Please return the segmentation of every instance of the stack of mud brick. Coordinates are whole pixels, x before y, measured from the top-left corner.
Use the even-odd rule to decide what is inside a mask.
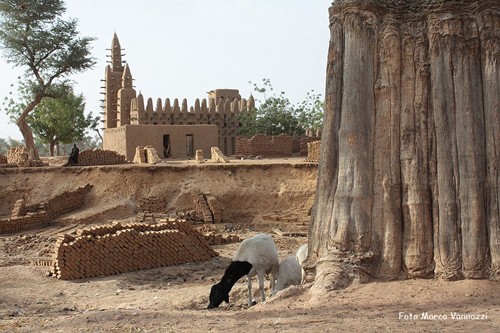
[[[267,221],[278,222],[296,222],[298,221],[298,217],[290,214],[283,214],[275,213],[273,214],[269,214],[263,215],[263,220]]]
[[[218,163],[229,163],[230,161],[222,152],[218,147],[211,147],[211,162]]]
[[[53,275],[58,278],[67,280],[106,276],[133,271],[206,260],[218,255],[210,246],[204,236],[191,227],[188,223],[180,221],[164,221],[156,225],[137,224],[123,224],[116,223],[111,225],[78,230],[76,236],[65,235],[57,240],[53,260]]]
[[[214,223],[214,221],[213,216],[206,199],[204,195],[200,190],[196,189],[191,192],[194,208],[194,209],[201,220],[202,220],[206,223]]]
[[[320,139],[320,137],[302,137],[300,141],[300,156],[308,156],[309,152],[309,149],[308,144],[312,142],[319,141]]]
[[[136,146],[136,151],[134,156],[133,163],[140,164],[152,164],[161,163],[161,159],[158,154],[156,150],[156,149],[151,146],[138,146],[137,148]]]
[[[274,136],[256,135],[251,138],[238,138],[236,144],[236,155],[241,156],[254,156],[277,157],[283,157],[292,156],[293,150],[293,140],[291,136],[286,135]]]
[[[91,150],[85,150],[80,153],[78,159],[78,166],[85,166],[106,165],[125,164],[126,162],[125,156],[117,153],[113,151],[97,149]]]
[[[221,204],[219,202],[216,197],[210,194],[204,194],[205,199],[207,203],[213,219],[213,223],[222,223],[222,219],[223,211]]]
[[[145,212],[138,213],[135,220],[136,222],[152,224],[158,223],[161,220],[166,220],[170,222],[176,221],[176,220],[180,219],[184,221],[188,222],[192,224],[195,224],[197,220],[195,211],[169,213],[161,212],[153,213],[155,212],[149,212],[145,211]]]
[[[203,154],[203,150],[199,149],[200,150],[196,150],[195,155],[195,161],[196,163],[200,163],[200,164],[205,162],[204,156]]]
[[[30,205],[26,205],[24,198],[17,200],[13,208],[10,218],[0,220],[0,234],[4,234],[20,232],[48,226],[56,218],[61,215],[82,207],[86,196],[92,187],[92,185],[88,184],[86,186],[78,188],[76,191],[67,191],[45,202]]]
[[[139,201],[138,210],[137,208],[138,213],[142,213],[147,212],[149,213],[164,212],[166,207],[166,203],[165,198],[157,196],[152,196],[145,198],[141,198]]]
[[[317,140],[319,141],[315,141],[307,143],[307,149],[308,151],[306,161],[308,162],[315,163],[319,163],[320,158],[320,154],[321,146],[320,148],[321,142],[321,141]]]
[[[263,215],[262,219],[270,225],[279,225],[279,227],[282,231],[293,232],[307,233],[310,217],[309,219],[309,215],[299,210],[295,211],[275,211],[275,212]]]
[[[165,213],[157,213],[145,211],[143,212],[139,212],[136,217],[135,221],[138,222],[152,224],[158,223],[161,220],[175,221],[176,219],[175,217],[171,217],[169,214]]]
[[[28,159],[29,155],[28,150],[26,147],[21,146],[19,147],[13,147],[9,149],[7,157],[7,163],[14,164],[21,164],[25,163]]]
[[[14,147],[9,149],[7,157],[7,164],[15,164],[19,166],[26,167],[36,167],[45,166],[45,164],[39,160],[29,160],[29,153],[27,148],[23,146],[18,147]]]
[[[5,164],[9,163],[7,161],[7,157],[3,155],[0,154],[0,164]]]
[[[221,234],[212,233],[205,235],[205,238],[210,245],[222,245],[241,242],[238,236],[234,235],[229,235],[225,236]]]
[[[196,189],[191,192],[193,201],[194,209],[198,217],[206,223],[221,223],[223,219],[223,210],[221,205],[214,195],[208,194],[203,194],[200,190]]]

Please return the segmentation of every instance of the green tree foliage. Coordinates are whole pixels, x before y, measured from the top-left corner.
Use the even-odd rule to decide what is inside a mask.
[[[85,116],[84,112],[85,108],[85,104],[83,95],[75,95],[72,89],[68,89],[60,98],[44,98],[40,104],[36,106],[34,110],[28,117],[28,123],[32,128],[35,137],[35,141],[49,145],[50,156],[54,156],[54,148],[58,148],[58,156],[59,154],[59,144],[67,144],[84,140],[86,130],[90,129],[94,130],[98,127],[99,117],[93,118],[90,114]]]
[[[79,37],[76,19],[64,20],[62,16],[66,10],[63,0],[0,0],[0,47],[6,60],[14,66],[24,68],[26,71],[22,79],[23,85],[30,97],[16,120],[32,159],[39,159],[38,152],[35,145],[32,131],[27,121],[28,116],[45,97],[60,97],[61,91],[57,88],[63,87],[67,82],[68,75],[90,68],[96,63],[90,54],[90,43],[95,39],[88,37]]]
[[[312,91],[307,93],[306,99],[297,105],[293,105],[283,91],[276,95],[269,79],[262,79],[262,87],[250,82],[253,86],[255,92],[260,94],[264,97],[262,101],[256,100],[261,103],[255,109],[240,113],[238,117],[241,125],[239,129],[239,134],[245,136],[251,136],[256,134],[273,135],[278,135],[282,134],[291,135],[304,135],[307,129],[317,130],[322,124],[324,109],[324,105],[320,94],[316,94]]]
[[[0,138],[0,154],[5,155],[7,155],[9,149],[13,147],[23,146],[23,142],[13,139],[9,137],[8,139]]]

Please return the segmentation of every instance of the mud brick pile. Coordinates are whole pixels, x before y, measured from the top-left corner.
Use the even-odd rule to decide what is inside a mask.
[[[218,147],[211,147],[211,162],[218,163],[229,163],[230,161],[222,152]]]
[[[320,147],[321,141],[312,141],[314,142],[307,143],[308,151],[306,161],[308,162],[315,163],[319,163],[320,155]]]
[[[180,221],[163,221],[159,224],[151,225],[139,223],[124,224],[116,223],[106,226],[78,230],[75,236],[67,234],[59,238],[56,242],[53,260],[53,275],[58,278],[66,280],[106,276],[133,271],[207,260],[218,255],[210,246],[204,236],[191,227],[188,223]]]
[[[3,162],[1,156],[6,157],[0,154],[0,164],[9,164],[13,165],[14,164],[18,166],[25,167],[41,167],[49,165],[44,163],[40,160],[29,160],[29,153],[27,148],[23,146],[18,147],[14,147],[9,149],[7,157],[5,162]]]
[[[196,224],[196,221],[200,221],[197,219],[195,211],[194,211],[180,212],[171,212],[167,213],[163,212],[154,213],[150,212],[144,212],[138,213],[135,219],[136,222],[146,223],[153,224],[157,223],[161,220],[166,220],[172,222],[180,219],[181,220],[187,222],[191,224]]]
[[[154,147],[150,146],[146,146],[145,148],[145,152],[147,163],[152,164],[161,163],[161,159],[158,154],[158,153]]]
[[[137,208],[138,213],[151,212],[151,213],[164,212],[166,207],[166,203],[165,198],[156,196],[150,196],[152,197],[143,198],[139,200],[138,210]]]
[[[133,159],[133,163],[138,164],[142,164],[147,163],[147,161],[145,151],[143,146],[137,146],[136,149],[135,154]]]
[[[0,164],[7,164],[7,157],[5,155],[1,155],[0,153]]]
[[[222,206],[219,202],[216,197],[210,194],[205,194],[204,196],[205,198],[213,219],[213,223],[222,223],[223,217],[223,211]]]
[[[228,235],[224,236],[224,235],[219,233],[219,234],[215,233],[211,233],[207,234],[206,233],[205,238],[210,245],[222,245],[241,242],[238,236],[236,235]]]
[[[78,166],[108,165],[125,164],[126,162],[125,156],[113,151],[108,150],[94,149],[89,149],[81,152],[78,157]]]
[[[300,139],[300,151],[299,155],[302,156],[308,156],[309,149],[308,146],[309,143],[317,141],[320,141],[321,138],[319,137],[304,137]]]
[[[45,202],[37,203],[30,205],[26,205],[24,198],[17,200],[11,212],[11,217],[7,219],[0,219],[0,234],[6,234],[20,232],[48,226],[51,224],[54,219],[61,215],[81,208],[84,204],[86,196],[93,186],[88,184],[73,191],[66,191],[61,194],[54,197]]]
[[[137,148],[136,146],[136,151],[134,156],[133,163],[140,164],[152,164],[161,163],[161,159],[158,154],[155,148],[151,146],[138,146]]]
[[[21,146],[19,147],[13,147],[9,149],[7,157],[7,163],[14,164],[22,164],[28,161],[29,155],[28,150],[25,146]]]
[[[214,223],[214,217],[213,213],[210,208],[209,204],[206,197],[200,190],[196,189],[191,192],[191,197],[192,195],[194,209],[195,211],[197,216],[206,223]]]
[[[199,149],[200,150],[196,150],[195,155],[195,161],[196,163],[200,163],[200,164],[205,162],[203,152],[203,150]]]
[[[11,212],[11,218],[21,217],[26,215],[28,212],[28,211],[25,204],[25,199],[23,198],[17,200],[14,205]]]

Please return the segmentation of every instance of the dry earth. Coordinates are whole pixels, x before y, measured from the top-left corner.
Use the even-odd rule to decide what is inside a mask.
[[[56,166],[32,169],[0,169],[0,217],[7,217],[14,201],[23,193],[30,202],[37,202],[66,190],[72,190],[89,182],[95,185],[84,209],[61,217],[52,227],[20,234],[0,236],[0,332],[245,332],[256,328],[261,332],[329,332],[344,331],[395,332],[399,331],[418,332],[498,332],[500,328],[500,286],[498,282],[483,280],[468,280],[452,282],[437,280],[414,280],[378,282],[352,286],[346,289],[319,293],[307,286],[290,288],[250,308],[246,307],[246,284],[243,278],[230,292],[230,303],[213,310],[206,310],[210,286],[219,281],[238,244],[214,246],[220,255],[208,261],[127,273],[108,277],[70,281],[62,281],[45,275],[48,268],[30,265],[31,260],[49,259],[57,235],[86,225],[104,223],[110,219],[131,218],[138,198],[161,194],[168,199],[170,211],[190,209],[190,191],[195,188],[214,194],[224,206],[226,211],[224,224],[203,226],[204,231],[211,229],[219,232],[237,234],[243,239],[259,232],[269,232],[275,238],[281,257],[295,252],[298,247],[308,241],[305,237],[285,235],[281,231],[301,232],[305,229],[308,219],[307,213],[314,198],[316,167],[295,160],[247,162],[232,161],[231,165],[196,165],[180,162],[152,167],[139,166],[62,168]],[[298,217],[297,223],[263,221],[264,214],[280,214]],[[260,300],[254,282],[254,298]]]

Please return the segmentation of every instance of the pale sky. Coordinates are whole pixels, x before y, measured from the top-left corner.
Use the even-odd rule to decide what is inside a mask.
[[[80,35],[98,38],[92,45],[92,54],[98,61],[93,69],[70,77],[76,82],[75,91],[84,95],[86,100],[86,112],[92,112],[95,117],[100,111],[101,88],[108,54],[114,31],[118,35],[124,54],[123,59],[129,64],[134,81],[135,89],[142,92],[145,98],[171,98],[188,99],[188,105],[193,105],[195,98],[205,98],[207,91],[219,88],[239,89],[241,96],[247,98],[252,92],[252,87],[248,82],[260,83],[262,78],[269,78],[276,92],[284,91],[293,103],[302,101],[310,89],[324,96],[327,52],[329,40],[328,11],[331,1],[325,0],[123,0],[66,0],[67,16],[78,19]],[[16,71],[0,57],[0,100],[7,96],[20,71]],[[10,123],[2,109],[0,115],[0,138],[23,139],[18,127]],[[256,100],[263,97],[255,93]]]

